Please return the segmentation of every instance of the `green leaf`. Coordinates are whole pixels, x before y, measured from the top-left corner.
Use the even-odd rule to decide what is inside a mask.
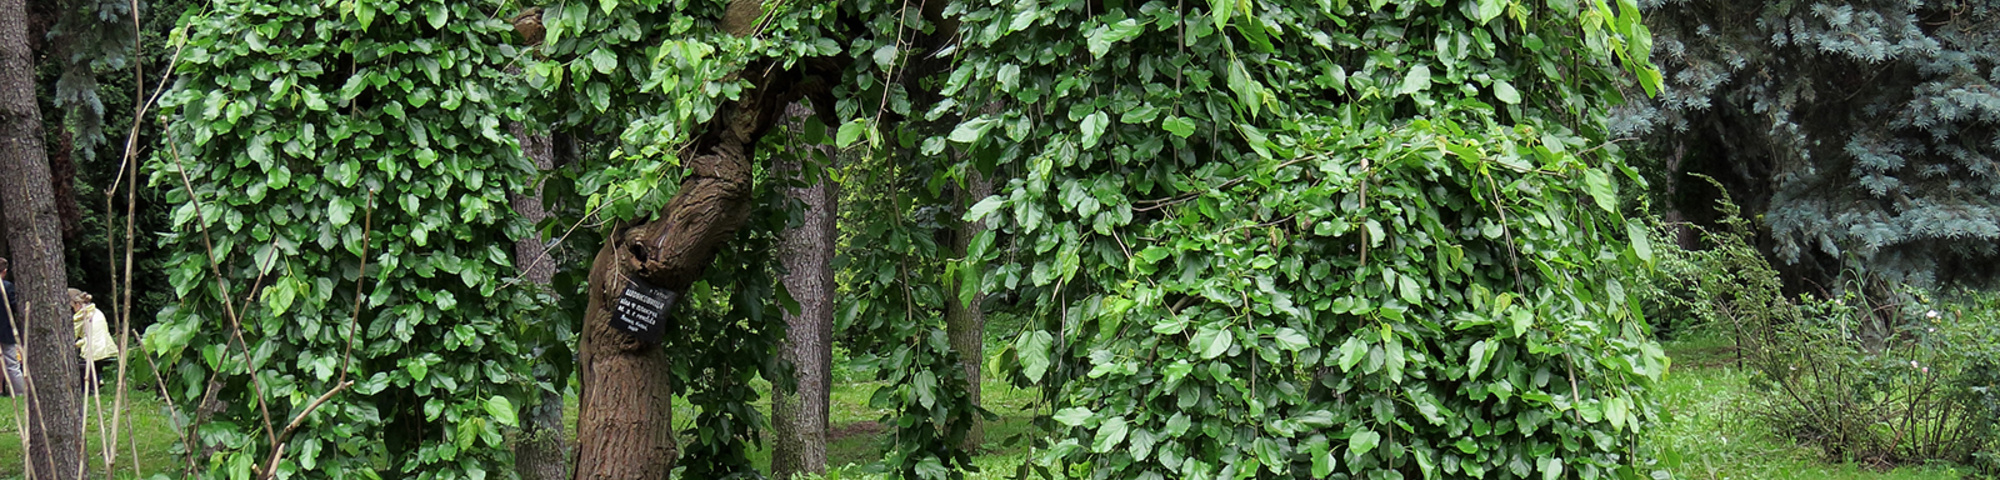
[[[485,409],[490,416],[497,422],[503,425],[512,426],[517,425],[517,412],[508,397],[496,395],[489,398],[485,403]]]
[[[331,225],[336,226],[342,226],[346,225],[351,221],[356,209],[355,205],[346,197],[336,197],[328,204],[328,220]]]
[[[1322,451],[1315,453],[1312,457],[1312,472],[1313,478],[1327,478],[1331,475],[1332,471],[1337,465],[1337,461],[1330,450],[1323,446],[1321,446]]]
[[[1128,423],[1122,416],[1115,416],[1106,420],[1098,427],[1096,440],[1093,445],[1093,451],[1100,453],[1105,453],[1109,452],[1123,442],[1128,433]]]
[[[1341,368],[1343,372],[1349,372],[1364,359],[1365,355],[1368,351],[1368,347],[1359,336],[1350,336],[1348,340],[1341,346],[1341,356],[1339,362]]]
[[[356,18],[364,32],[369,28],[376,13],[373,2],[362,0],[356,0],[354,10]]]
[[[976,222],[981,221],[993,212],[1004,207],[1006,202],[1004,198],[996,195],[987,197],[972,206],[960,220],[967,222]]]
[[[448,21],[448,5],[440,3],[434,3],[426,5],[426,19],[432,28],[437,29],[443,29]],[[360,2],[366,0],[356,0]]]
[[[944,466],[937,456],[927,454],[913,467],[918,477],[925,480],[945,480],[949,478],[950,470]]]
[[[429,364],[421,359],[406,359],[405,369],[412,379],[418,382],[422,382],[427,376]]]
[[[1491,353],[1488,342],[1483,339],[1474,343],[1471,347],[1467,357],[1469,364],[1467,374],[1467,380],[1476,379],[1485,369]]]
[[[1544,480],[1558,480],[1563,478],[1564,462],[1561,458],[1553,457],[1544,457],[1538,460],[1539,469],[1543,474],[1542,476]]]
[[[1350,451],[1353,455],[1364,455],[1376,448],[1380,442],[1381,436],[1377,433],[1371,430],[1363,430],[1353,434],[1349,439],[1348,444]]]
[[[895,44],[881,46],[873,52],[873,59],[879,67],[885,70],[893,69],[895,60],[897,59],[898,49]]]
[[[1102,111],[1098,111],[1084,118],[1081,125],[1083,136],[1083,148],[1091,148],[1096,146],[1100,138],[1109,124],[1109,116]]]
[[[996,124],[997,120],[983,116],[959,124],[950,134],[948,138],[951,141],[964,144],[970,144],[975,143],[982,137]]]
[[[1598,206],[1609,213],[1617,213],[1618,201],[1613,185],[1610,179],[1602,170],[1593,168],[1584,171],[1584,181],[1586,190],[1593,198]]]
[[[1246,68],[1240,60],[1235,60],[1229,64],[1227,74],[1227,85],[1236,95],[1236,99],[1239,106],[1249,112],[1250,118],[1255,118],[1260,114],[1262,86],[1251,78]],[[1220,1],[1234,1],[1232,0],[1216,0]]]
[[[1234,341],[1234,335],[1228,328],[1213,328],[1205,327],[1198,330],[1195,335],[1191,347],[1204,359],[1213,359],[1228,352]]]
[[[929,370],[922,370],[915,375],[911,383],[911,390],[916,394],[919,405],[926,409],[935,407],[938,382],[934,373]]]
[[[1650,265],[1654,260],[1654,254],[1647,229],[1640,224],[1635,222],[1628,222],[1626,226],[1635,253],[1641,261]]]
[[[1497,99],[1508,104],[1519,104],[1521,100],[1519,93],[1511,83],[1504,81],[1495,81],[1493,85],[1494,93]]]
[[[618,62],[617,56],[609,50],[604,48],[599,48],[594,50],[589,54],[589,58],[594,69],[601,74],[610,74],[617,68]]]
[[[294,282],[287,280],[278,280],[264,290],[264,301],[272,316],[280,316],[286,313],[295,302],[297,292]]]
[[[1078,427],[1083,425],[1094,414],[1090,409],[1082,407],[1070,407],[1058,411],[1053,414],[1052,418],[1056,421],[1070,427]]]
[[[270,147],[273,140],[268,132],[256,136],[251,139],[246,150],[249,157],[259,165],[267,169],[271,167],[274,157]]]
[[[1293,352],[1298,352],[1310,346],[1310,341],[1306,336],[1294,329],[1290,328],[1279,328],[1275,333],[1275,340],[1279,347],[1285,350]]]
[[[1506,3],[1502,0],[1478,0],[1476,16],[1475,20],[1482,25],[1486,24],[1503,13]]]
[[[1163,129],[1181,138],[1188,138],[1194,133],[1196,126],[1195,122],[1191,118],[1175,116],[1165,120],[1162,125]]]
[[[1531,312],[1524,310],[1514,310],[1511,317],[1514,336],[1516,337],[1525,334],[1526,330],[1532,326],[1534,318]]]
[[[843,149],[853,145],[866,133],[868,126],[866,120],[857,118],[842,125],[838,130],[836,134],[836,147]]]
[[[1022,374],[1033,383],[1038,383],[1049,367],[1051,362],[1050,355],[1054,337],[1046,331],[1037,330],[1032,332],[1026,332],[1018,339],[1015,346],[1022,370]]]
[[[281,189],[289,186],[292,178],[292,173],[287,165],[278,165],[274,168],[270,169],[267,173],[267,179],[266,184],[268,188],[275,189]]]
[[[1614,432],[1622,432],[1626,424],[1627,417],[1629,413],[1629,408],[1628,404],[1623,397],[1611,397],[1604,400],[1605,406],[1605,419],[1610,423],[1613,428]]]
[[[1395,91],[1395,95],[1409,95],[1429,89],[1431,85],[1431,72],[1426,64],[1418,64],[1407,72],[1404,78]]]

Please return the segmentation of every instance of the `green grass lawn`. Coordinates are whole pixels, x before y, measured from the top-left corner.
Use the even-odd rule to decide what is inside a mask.
[[[134,454],[136,450],[138,468],[148,476],[156,472],[172,471],[172,464],[186,461],[171,453],[175,441],[175,434],[168,424],[168,414],[155,395],[140,393],[130,397],[120,424],[128,417],[131,425],[117,434],[116,469],[129,475],[134,465]],[[18,398],[0,398],[0,479],[20,478],[24,469],[23,431],[20,426],[27,403]],[[103,414],[113,407],[114,399],[107,386],[107,394],[91,398],[85,436],[87,442],[85,460],[92,472],[102,472],[105,463],[100,426],[108,431],[111,415]],[[102,478],[93,473],[93,478]]]
[[[1649,453],[1677,479],[1836,479],[1877,480],[1956,479],[1966,475],[1963,467],[1947,465],[1906,465],[1885,471],[1862,464],[1826,461],[1819,451],[1776,436],[1743,410],[1743,403],[1759,394],[1751,388],[1749,374],[1735,368],[1727,341],[1715,339],[1691,339],[1667,344],[1675,364],[1658,391],[1668,422],[1652,431],[1645,440]],[[884,412],[865,405],[879,383],[843,381],[832,392],[829,462],[842,478],[883,478],[878,474],[865,474],[865,467],[879,459],[891,429],[877,423]],[[974,458],[982,472],[967,476],[973,479],[1004,479],[1027,459],[1026,442],[1003,445],[1010,436],[1040,434],[1029,423],[1037,393],[988,380],[983,387],[987,407],[1002,418],[987,425],[987,449]],[[176,435],[168,427],[164,408],[153,394],[136,393],[129,406],[135,430],[120,442],[119,470],[131,469],[132,450],[139,450],[138,464],[148,477],[155,472],[174,472],[175,462],[184,462],[170,453]],[[0,479],[17,478],[22,470],[21,432],[17,418],[22,404],[15,399],[0,398],[0,475]],[[88,433],[91,468],[102,469],[98,434],[94,425]],[[571,398],[565,415],[573,434],[576,402]],[[677,422],[692,418],[692,411],[682,402],[677,409]],[[752,454],[760,469],[768,466],[768,452],[761,450]]]

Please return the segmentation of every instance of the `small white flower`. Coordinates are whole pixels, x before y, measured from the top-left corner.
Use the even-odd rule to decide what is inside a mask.
[[[1836,305],[1843,306],[1845,305],[1844,300],[1845,299],[1836,299]]]
[[[1919,362],[1915,360],[1910,361],[1912,368],[1920,368]]]
[[[1939,312],[1935,310],[1930,310],[1926,313],[1926,317],[1931,319],[1935,319],[1939,317]]]
[[[1927,329],[1929,333],[1935,333],[1937,329],[1934,327],[1932,327]]]

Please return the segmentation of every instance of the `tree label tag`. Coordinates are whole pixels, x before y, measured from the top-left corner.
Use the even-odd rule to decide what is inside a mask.
[[[628,283],[613,305],[614,318],[611,323],[615,327],[637,337],[648,344],[659,344],[666,326],[662,325],[666,313],[678,298],[678,294],[669,290],[652,286],[637,278],[629,278]]]

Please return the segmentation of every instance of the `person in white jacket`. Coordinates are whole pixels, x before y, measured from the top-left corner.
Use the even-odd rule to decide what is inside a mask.
[[[73,311],[73,325],[78,338],[76,342],[82,361],[83,385],[86,395],[95,393],[99,384],[96,362],[117,354],[117,349],[108,331],[108,326],[104,315],[92,302],[92,295],[73,288],[68,290]]]

